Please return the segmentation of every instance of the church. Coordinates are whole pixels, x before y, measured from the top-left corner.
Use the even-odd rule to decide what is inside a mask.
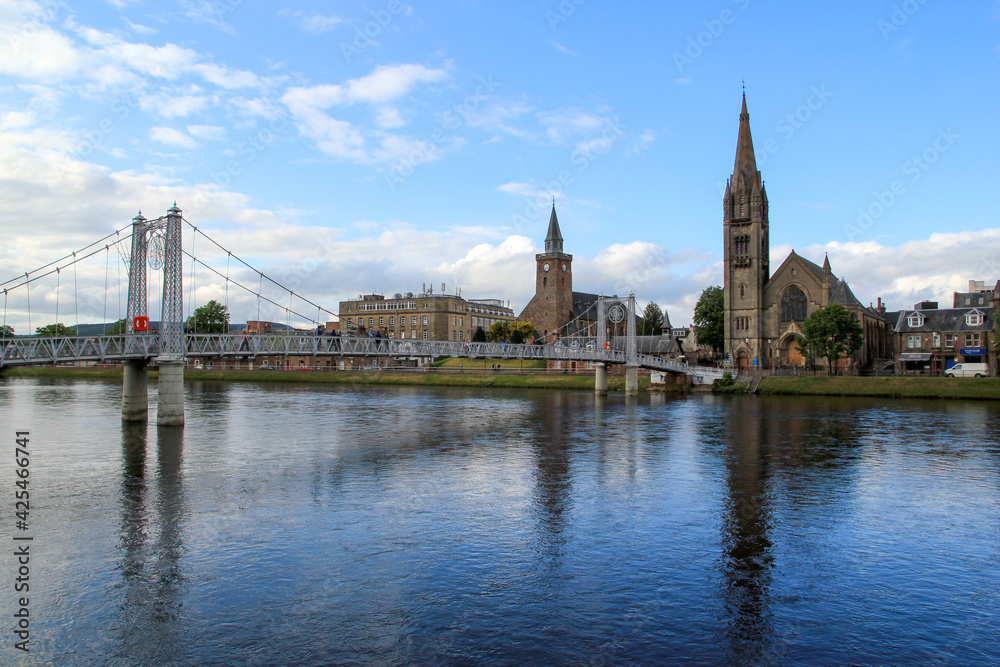
[[[551,342],[561,337],[580,335],[595,335],[596,305],[599,295],[572,291],[572,255],[564,253],[563,240],[553,200],[548,228],[544,244],[544,252],[536,255],[536,282],[535,295],[518,316],[519,320],[531,322],[535,327],[539,342]]]
[[[806,364],[796,345],[796,337],[802,333],[801,325],[812,312],[831,303],[840,303],[860,322],[864,331],[864,344],[852,359],[841,360],[842,367],[871,368],[891,359],[885,309],[880,300],[877,307],[865,307],[855,296],[846,282],[833,274],[828,257],[821,267],[792,251],[774,273],[770,273],[768,200],[761,173],[757,170],[744,92],[740,118],[734,169],[728,180],[723,200],[724,259],[724,350],[729,364],[739,370],[752,369],[802,368]],[[817,359],[817,364],[825,364],[825,360]]]

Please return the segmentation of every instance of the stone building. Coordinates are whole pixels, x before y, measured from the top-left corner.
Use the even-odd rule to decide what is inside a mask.
[[[884,307],[865,307],[854,295],[846,282],[833,274],[828,257],[821,267],[792,251],[772,276],[769,264],[769,217],[768,200],[761,173],[756,166],[746,102],[744,93],[733,173],[728,180],[723,200],[724,255],[724,349],[730,364],[739,369],[758,368],[799,367],[805,365],[794,339],[802,333],[801,324],[812,312],[831,303],[840,303],[860,322],[865,333],[863,348],[848,363],[860,367],[870,367],[892,359],[890,328],[884,316]]]
[[[509,321],[514,319],[512,310],[496,299],[467,300],[456,294],[433,294],[433,288],[424,287],[424,291],[418,294],[411,293],[398,293],[388,299],[382,294],[359,295],[357,299],[341,301],[338,309],[342,331],[346,333],[358,333],[366,335],[381,335],[392,338],[459,341],[470,340],[477,325],[486,328],[495,321]]]
[[[572,256],[563,251],[563,240],[553,202],[549,224],[545,241],[544,252],[536,255],[536,293],[517,318],[532,323],[541,342],[549,342],[561,337],[577,335],[596,335],[596,331],[590,332],[596,320],[596,303],[599,295],[572,291]]]
[[[937,302],[925,301],[917,304],[911,309],[888,314],[894,325],[897,373],[940,374],[958,363],[987,363],[990,375],[997,376],[997,357],[993,330],[997,308],[1000,308],[1000,281],[994,289],[986,288],[980,282],[977,286],[970,281],[970,292],[955,292],[953,299],[954,308],[939,309]]]

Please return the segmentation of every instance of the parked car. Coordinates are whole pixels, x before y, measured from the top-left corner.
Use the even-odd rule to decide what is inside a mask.
[[[945,377],[983,377],[989,375],[988,365],[984,363],[963,363],[956,364],[945,372]]]
[[[274,366],[270,365],[271,364],[264,363],[259,366],[259,370],[274,370]]]

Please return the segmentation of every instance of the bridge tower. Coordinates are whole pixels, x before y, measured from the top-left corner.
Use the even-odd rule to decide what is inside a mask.
[[[148,303],[147,262],[153,270],[163,269],[162,312],[159,335],[159,355],[156,360],[159,370],[157,421],[158,425],[184,425],[183,371],[185,362],[185,347],[183,337],[182,263],[182,211],[175,203],[164,217],[149,221],[139,213],[133,220],[132,250],[129,259],[129,290],[126,323],[127,338],[126,351],[141,350],[141,343],[134,337],[143,333],[135,327],[144,319],[148,323],[147,313]],[[144,421],[148,419],[148,388],[146,360],[126,363],[123,384],[122,421]]]
[[[608,321],[616,325],[626,320],[626,339],[625,343],[626,363],[626,395],[638,395],[638,359],[635,298],[633,293],[624,299],[615,296],[609,297],[600,296],[597,301],[597,345],[600,350],[608,349],[607,330]],[[605,364],[597,363],[595,375],[595,394],[602,395],[607,394],[607,378]]]

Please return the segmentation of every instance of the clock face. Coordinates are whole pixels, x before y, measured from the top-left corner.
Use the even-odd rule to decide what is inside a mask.
[[[566,272],[568,268],[566,263],[562,263],[561,268],[563,272]]]
[[[544,263],[542,267],[543,269],[543,271],[547,272],[550,270],[550,266],[548,263]]]

